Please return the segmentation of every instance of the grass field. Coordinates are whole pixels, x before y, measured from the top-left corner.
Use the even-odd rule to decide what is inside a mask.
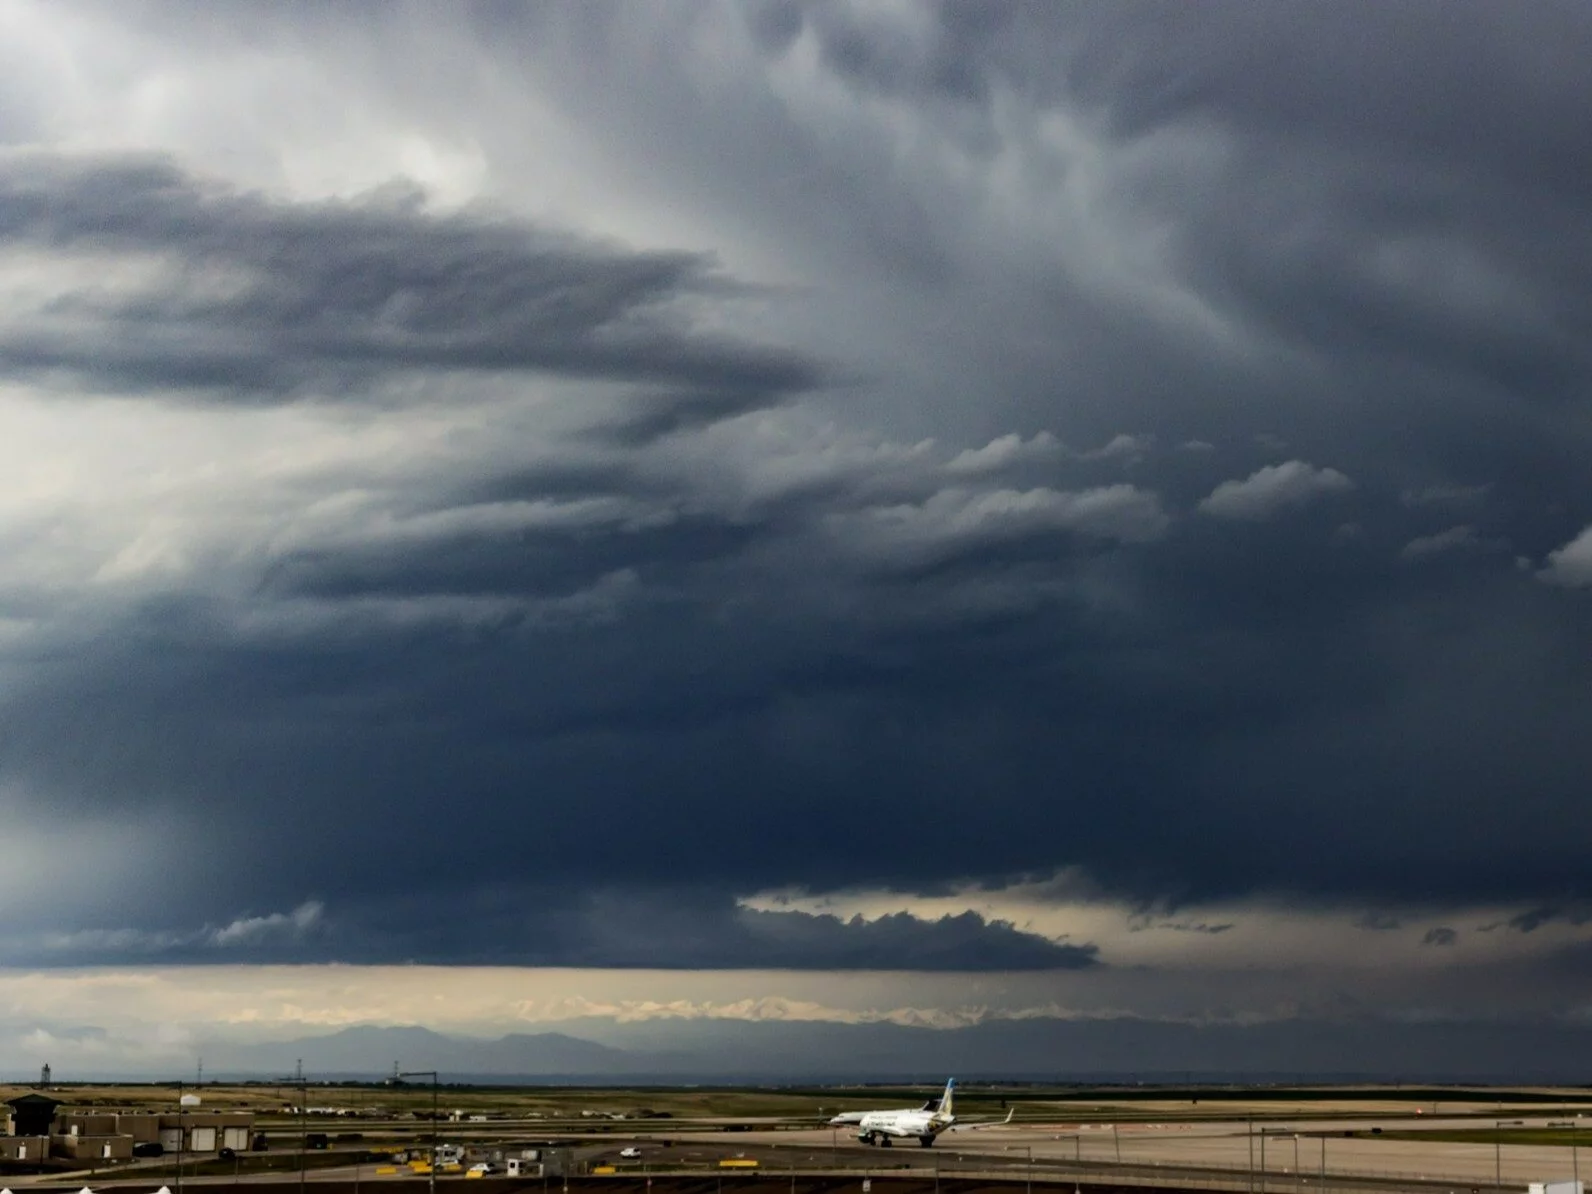
[[[1042,1086],[1030,1084],[970,1085],[959,1086],[957,1112],[970,1118],[997,1117],[1014,1107],[1019,1120],[1055,1119],[1123,1122],[1249,1117],[1259,1120],[1300,1115],[1304,1107],[1330,1107],[1340,1117],[1414,1115],[1415,1109],[1483,1120],[1507,1114],[1574,1114],[1592,1106],[1592,1091],[1421,1087],[1179,1086]],[[627,1118],[817,1121],[840,1112],[919,1105],[940,1093],[938,1083],[920,1086],[662,1087],[590,1087],[443,1085],[436,1096],[439,1113],[499,1119],[602,1122],[615,1115]],[[297,1103],[350,1110],[351,1119],[310,1116],[316,1131],[382,1120],[430,1119],[433,1095],[429,1084],[341,1083],[309,1084],[303,1093],[291,1083],[219,1083],[183,1090],[201,1095],[204,1110],[250,1110],[268,1127],[280,1131],[297,1122]],[[56,1085],[51,1093],[69,1106],[175,1110],[179,1090],[174,1084]],[[1506,1143],[1570,1144],[1568,1128],[1503,1133]],[[1456,1132],[1454,1140],[1493,1142],[1494,1128]],[[16,1086],[0,1089],[0,1102],[29,1088]]]

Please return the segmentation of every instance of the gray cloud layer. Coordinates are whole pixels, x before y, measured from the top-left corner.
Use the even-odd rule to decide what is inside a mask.
[[[7,162],[0,200],[0,249],[45,251],[59,261],[116,259],[145,263],[149,278],[118,295],[98,280],[10,323],[0,344],[0,364],[12,371],[64,374],[64,386],[162,394],[192,390],[223,399],[364,398],[371,376],[411,370],[536,371],[639,382],[662,391],[677,390],[676,405],[726,416],[817,383],[817,366],[797,354],[757,348],[693,333],[687,303],[728,286],[705,259],[688,253],[621,253],[483,214],[428,219],[416,209],[422,197],[411,191],[376,195],[356,204],[289,205],[206,187],[165,162],[73,160],[22,155]]]
[[[732,897],[781,887],[934,889],[1080,869],[1103,891],[1152,902],[1271,892],[1306,901],[1553,901],[1585,897],[1588,664],[1585,278],[1589,275],[1582,10],[1431,5],[1352,15],[1314,5],[1094,8],[920,6],[912,17],[842,4],[656,10],[643,54],[618,6],[473,10],[467,61],[517,68],[395,80],[358,59],[355,18],[250,15],[250,30],[329,70],[377,110],[416,112],[483,149],[500,203],[451,209],[406,184],[335,201],[232,186],[202,154],[58,153],[41,125],[6,134],[33,147],[0,158],[0,377],[90,438],[103,401],[209,422],[268,415],[345,447],[317,460],[283,436],[282,463],[184,493],[164,572],[125,549],[78,576],[59,562],[73,533],[20,521],[7,529],[3,779],[18,812],[161,827],[148,858],[162,880],[128,897],[118,924],[69,908],[61,958],[212,949],[176,912],[202,893],[217,923],[318,900],[325,923],[254,930],[261,957],[484,958],[591,964],[1068,968],[1094,955],[983,920],[862,924],[735,911]],[[635,247],[527,217],[508,202],[536,178],[482,79],[519,79],[495,100],[556,111],[648,207],[724,237],[724,253]],[[412,49],[436,32],[423,10],[381,10],[369,36]],[[170,513],[152,487],[102,501],[152,536]],[[695,937],[611,891],[704,905]],[[156,7],[139,16],[141,36],[180,52],[190,34]],[[445,908],[472,908],[490,933],[449,933]],[[461,115],[448,91],[484,100]]]

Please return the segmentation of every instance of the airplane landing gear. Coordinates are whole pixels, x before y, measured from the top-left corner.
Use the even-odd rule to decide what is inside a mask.
[[[919,1139],[921,1147],[927,1148],[932,1147],[935,1139],[934,1135],[925,1135],[918,1138]]]

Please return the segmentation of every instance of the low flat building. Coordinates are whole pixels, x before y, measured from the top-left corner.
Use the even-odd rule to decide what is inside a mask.
[[[85,1159],[98,1156],[114,1159],[131,1154],[134,1145],[159,1143],[169,1153],[214,1153],[223,1148],[246,1152],[251,1146],[254,1124],[253,1113],[190,1110],[163,1112],[131,1111],[69,1111],[56,1116],[53,1135],[55,1155]],[[84,1140],[97,1142],[91,1145],[77,1143]]]
[[[40,1162],[48,1156],[50,1137],[6,1135],[0,1138],[0,1160],[30,1162]]]
[[[133,1139],[126,1135],[79,1135],[57,1135],[49,1140],[51,1155],[84,1162],[119,1160],[132,1158]]]

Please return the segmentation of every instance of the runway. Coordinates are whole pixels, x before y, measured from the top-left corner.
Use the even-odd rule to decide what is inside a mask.
[[[1320,1185],[1321,1177],[1364,1177],[1416,1181],[1453,1181],[1457,1187],[1493,1187],[1497,1176],[1505,1188],[1523,1189],[1527,1182],[1569,1180],[1584,1158],[1569,1147],[1391,1139],[1343,1132],[1370,1133],[1376,1122],[1313,1118],[1287,1123],[1251,1124],[1242,1120],[1124,1124],[1056,1122],[947,1133],[929,1150],[907,1140],[888,1150],[860,1144],[850,1133],[830,1130],[740,1133],[734,1142],[803,1158],[802,1166],[822,1163],[827,1155],[840,1168],[858,1163],[860,1153],[882,1164],[929,1164],[931,1153],[942,1157],[1028,1165],[1030,1156],[1037,1175],[1046,1178],[1077,1172],[1105,1177],[1113,1170],[1156,1169],[1255,1175],[1255,1189],[1286,1191]],[[1477,1130],[1478,1121],[1468,1118],[1435,1120],[1418,1126],[1424,1131]],[[1409,1131],[1415,1127],[1408,1119],[1388,1119],[1388,1130]]]

